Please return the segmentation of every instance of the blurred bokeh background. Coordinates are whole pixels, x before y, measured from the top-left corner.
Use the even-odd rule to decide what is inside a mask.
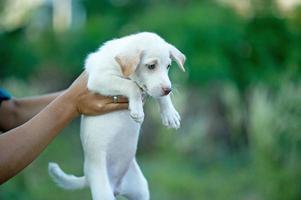
[[[178,130],[170,130],[162,126],[156,103],[150,98],[146,104],[146,117],[143,127],[137,155],[142,169],[149,182],[152,199],[165,200],[199,200],[204,199],[221,200],[301,200],[301,12],[301,1],[296,0],[127,0],[2,0],[0,4],[0,84],[16,97],[21,97],[48,93],[66,88],[82,72],[84,60],[88,53],[98,48],[104,41],[141,31],[151,31],[157,33],[184,52],[187,57],[187,73],[183,73],[174,65],[170,72],[175,88],[173,100],[182,117],[182,127]],[[81,175],[83,158],[79,136],[79,120],[75,120],[55,140],[42,155],[20,174],[0,187],[0,199],[40,200],[65,199],[91,199],[88,189],[69,192],[56,187],[47,175],[47,162],[52,161],[58,162],[66,172]]]

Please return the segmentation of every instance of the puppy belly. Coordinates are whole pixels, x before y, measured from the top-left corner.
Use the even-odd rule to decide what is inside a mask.
[[[141,125],[130,118],[129,111],[118,111],[104,115],[92,117],[88,117],[86,116],[82,118],[81,127],[81,138],[84,151],[86,157],[92,158],[99,156],[100,152],[105,152],[106,156],[107,165],[108,173],[111,184],[115,189],[126,172],[128,168],[130,163],[134,157],[136,152],[140,128]]]
[[[127,131],[123,129],[120,133],[116,135],[116,138],[114,138],[108,148],[107,161],[107,166],[108,172],[112,186],[115,188],[119,185],[122,178],[124,176],[128,169],[130,164],[135,156],[137,148],[138,138],[140,126],[138,129],[132,130],[128,129]]]

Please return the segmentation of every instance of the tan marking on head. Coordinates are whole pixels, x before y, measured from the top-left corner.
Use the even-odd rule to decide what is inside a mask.
[[[115,57],[116,62],[120,65],[122,72],[125,77],[128,77],[135,72],[136,69],[139,64],[141,59],[142,51],[137,51],[131,54],[127,53],[123,53],[119,54],[116,56]]]

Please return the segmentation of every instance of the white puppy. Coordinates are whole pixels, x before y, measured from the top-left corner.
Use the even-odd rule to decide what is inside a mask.
[[[168,70],[171,64],[172,58],[176,61],[180,68],[184,71],[184,66],[185,57],[180,51],[157,35],[153,33],[144,32],[109,41],[104,44],[99,50],[89,55],[86,61],[85,66],[89,76],[88,81],[88,89],[103,95],[122,95],[128,97],[129,101],[129,110],[119,111],[99,116],[83,116],[81,123],[81,139],[85,155],[84,170],[85,177],[77,177],[64,173],[56,163],[49,163],[49,172],[51,176],[58,185],[66,189],[78,189],[86,186],[90,186],[92,194],[93,200],[114,200],[116,195],[122,195],[132,200],[149,200],[149,191],[147,182],[140,169],[135,159],[135,156],[140,127],[144,118],[142,96],[143,91],[157,99],[159,103],[162,121],[164,125],[173,128],[180,128],[180,118],[171,101],[169,94],[171,91],[171,83],[168,76]]]

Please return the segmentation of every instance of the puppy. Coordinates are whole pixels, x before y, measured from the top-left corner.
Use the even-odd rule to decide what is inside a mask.
[[[78,189],[89,185],[94,200],[114,200],[116,195],[122,195],[131,200],[149,200],[149,194],[148,184],[139,167],[136,161],[135,156],[140,128],[144,118],[142,96],[143,92],[157,99],[160,109],[163,124],[171,128],[180,128],[180,117],[173,105],[169,95],[172,89],[168,75],[168,71],[171,65],[172,60],[175,60],[180,68],[184,71],[185,56],[180,51],[170,44],[154,33],[144,32],[108,41],[95,52],[88,55],[85,64],[85,68],[89,75],[87,86],[89,90],[105,95],[121,95],[126,96],[129,100],[129,110],[118,111],[98,116],[82,116],[81,125],[81,139],[85,156],[84,167],[84,177],[77,177],[64,173],[56,163],[49,163],[49,174],[58,185],[66,189]]]

